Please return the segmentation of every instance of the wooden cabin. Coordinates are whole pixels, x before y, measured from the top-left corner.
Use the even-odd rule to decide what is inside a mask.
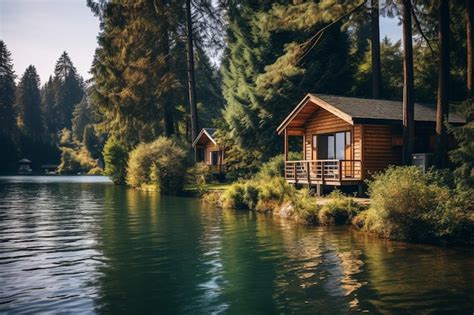
[[[221,173],[225,172],[224,154],[224,150],[219,147],[214,137],[215,132],[215,128],[203,128],[198,135],[192,144],[195,151],[195,162],[204,162],[209,166],[209,170],[213,173]]]
[[[353,98],[340,96],[307,94],[304,98],[284,120],[277,129],[278,134],[284,136],[285,169],[285,177],[288,182],[312,185],[317,186],[317,193],[321,193],[321,189],[326,185],[340,186],[347,185],[358,185],[360,190],[365,179],[371,174],[384,169],[391,165],[399,165],[402,161],[403,140],[402,135],[402,102],[382,100]],[[436,108],[427,105],[415,104],[415,144],[414,153],[426,153],[433,152],[435,141],[435,126]],[[302,152],[303,160],[295,161],[288,161],[288,138],[293,136],[301,137],[303,144]],[[453,124],[461,124],[465,122],[463,118],[455,114],[449,114],[449,121]]]

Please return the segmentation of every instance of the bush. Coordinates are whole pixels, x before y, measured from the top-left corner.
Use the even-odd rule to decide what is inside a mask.
[[[99,167],[95,167],[91,169],[87,172],[87,175],[103,175],[103,170]]]
[[[185,160],[186,156],[185,151],[178,146],[174,141],[165,137],[160,137],[153,142],[140,144],[131,152],[127,170],[127,184],[133,187],[139,188],[150,184],[164,193],[176,193],[181,191],[184,183],[185,171]]]
[[[199,186],[200,185],[204,185],[211,181],[212,174],[210,171],[209,167],[206,163],[202,162],[198,162],[191,168],[188,171],[189,182],[191,182]]]
[[[222,196],[222,206],[225,208],[244,209],[248,209],[247,205],[244,201],[245,188],[245,184],[239,183],[234,183],[226,190],[225,191]]]
[[[369,185],[369,192],[371,199],[371,208],[358,216],[355,220],[359,226],[363,224],[363,228],[389,238],[401,240],[424,242],[437,242],[441,241],[467,243],[474,243],[473,238],[474,223],[472,215],[473,211],[472,207],[473,201],[472,192],[451,191],[448,186],[444,184],[438,173],[431,171],[425,174],[419,168],[413,166],[409,167],[391,167],[383,173],[377,174]]]
[[[79,147],[78,151],[76,151],[72,148],[66,147],[60,147],[61,153],[61,162],[58,169],[61,174],[76,174],[80,172],[88,172],[92,169],[97,167],[97,160],[92,159],[88,151],[83,147]]]
[[[360,210],[361,206],[355,202],[352,198],[346,196],[339,191],[335,189],[331,194],[327,196],[328,202],[323,205],[320,210],[318,216],[320,225],[342,225],[350,223],[352,219]]]
[[[103,153],[105,165],[105,175],[109,176],[114,183],[120,185],[126,184],[125,183],[127,169],[128,153],[123,144],[113,137],[110,137],[107,141],[104,147]]]
[[[272,158],[261,166],[259,171],[257,174],[257,178],[268,177],[270,178],[275,177],[284,177],[285,157],[283,153]],[[301,159],[301,153],[295,152],[289,152],[289,160],[296,160]]]

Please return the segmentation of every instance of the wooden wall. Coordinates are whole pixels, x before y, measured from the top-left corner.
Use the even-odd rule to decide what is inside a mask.
[[[208,141],[204,146],[205,158],[205,163],[210,164],[211,164],[210,156],[210,152],[214,151],[220,151],[218,146],[215,145],[212,141]],[[222,165],[223,164],[221,151],[219,152],[218,157],[218,165]]]
[[[399,151],[392,144],[392,138],[393,134],[391,126],[381,125],[363,125],[363,133],[364,167],[366,171],[366,176],[368,176],[372,173],[380,171],[386,168],[390,165],[400,165],[402,161],[402,157]]]
[[[309,160],[313,159],[317,159],[317,157],[312,157],[311,153],[312,151],[312,136],[316,134],[323,134],[335,132],[348,131],[352,131],[353,126],[340,118],[329,112],[323,109],[319,108],[314,113],[307,121],[304,126],[305,132],[305,144],[306,152],[305,159]],[[360,131],[358,134],[354,129],[353,136],[353,144],[354,148],[353,155],[354,155],[353,159],[361,159],[360,148],[360,144],[355,144],[356,142],[360,142],[360,138],[355,138],[360,135]]]

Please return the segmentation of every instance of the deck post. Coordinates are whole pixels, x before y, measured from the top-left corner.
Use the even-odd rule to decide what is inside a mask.
[[[339,170],[338,171],[338,176],[339,176],[338,180],[341,181],[342,179],[342,160],[339,160],[338,163]]]
[[[288,133],[286,127],[284,130],[284,150],[285,158],[285,162],[288,161]]]
[[[306,163],[307,164],[306,167],[307,165],[306,171],[307,169],[307,177],[308,187],[311,188],[310,170],[310,163],[308,160]]]
[[[294,179],[296,185],[297,183],[297,168],[296,163],[293,163],[294,169]]]
[[[322,194],[322,186],[321,184],[317,184],[316,187],[316,194],[317,196],[321,196]]]
[[[358,197],[362,197],[364,193],[364,185],[360,183],[359,185],[358,183]]]

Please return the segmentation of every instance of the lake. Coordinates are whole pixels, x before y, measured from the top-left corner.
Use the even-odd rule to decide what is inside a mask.
[[[308,227],[245,211],[219,210],[202,204],[195,198],[171,197],[114,186],[104,177],[40,177],[0,177],[0,313],[68,312],[73,313],[158,313],[162,314],[193,313],[269,314],[280,313],[342,314],[365,311],[372,313],[457,313],[472,314],[474,310],[474,251],[470,249],[453,249],[424,245],[415,245],[378,239],[346,227],[340,228]]]

